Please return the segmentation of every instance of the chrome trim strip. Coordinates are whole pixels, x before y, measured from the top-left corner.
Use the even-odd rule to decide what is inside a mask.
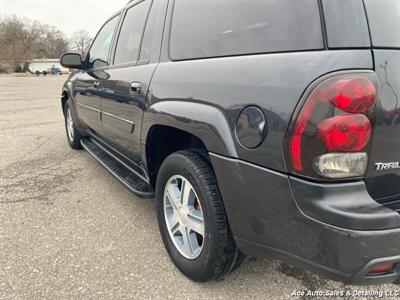
[[[92,107],[86,105],[80,104],[82,103],[77,103],[78,105],[82,107],[96,112],[101,113],[101,111]]]
[[[135,123],[129,120],[127,120],[123,118],[117,116],[107,112],[103,111],[102,114],[105,115],[115,118],[119,120],[127,123],[133,125],[135,125]]]

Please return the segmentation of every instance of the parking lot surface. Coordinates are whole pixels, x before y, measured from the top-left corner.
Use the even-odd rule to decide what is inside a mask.
[[[67,144],[59,98],[62,84],[66,80],[66,76],[32,76],[0,75],[0,295],[0,299],[286,299],[311,298],[300,293],[307,290],[324,292],[374,293],[400,290],[396,285],[385,285],[370,287],[356,287],[330,281],[281,262],[261,259],[250,259],[237,271],[221,282],[202,284],[191,282],[178,272],[169,259],[163,246],[158,230],[153,200],[144,200],[134,196],[85,151],[72,150]],[[299,292],[298,296],[291,295],[294,291]],[[342,298],[337,296],[329,299]]]

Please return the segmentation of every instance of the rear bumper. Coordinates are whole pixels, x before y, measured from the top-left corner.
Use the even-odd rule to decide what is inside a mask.
[[[329,185],[314,184],[235,159],[231,159],[210,153],[210,157],[216,174],[233,235],[240,250],[245,254],[250,256],[279,258],[332,279],[352,284],[372,284],[396,282],[400,276],[400,215],[376,203],[367,193],[363,182]],[[368,272],[372,265],[385,262],[398,263],[392,271],[382,275],[368,276]]]

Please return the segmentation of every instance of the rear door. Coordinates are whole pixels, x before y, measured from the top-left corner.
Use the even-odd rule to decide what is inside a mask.
[[[370,27],[370,31],[372,42],[373,53],[375,60],[375,70],[379,77],[381,86],[378,107],[378,111],[371,156],[366,181],[368,190],[372,197],[382,202],[400,199],[400,82],[400,0],[365,0],[365,6]]]

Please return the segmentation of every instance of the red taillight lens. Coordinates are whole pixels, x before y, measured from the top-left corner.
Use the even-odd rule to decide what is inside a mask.
[[[361,75],[345,75],[333,77],[324,81],[312,90],[288,133],[287,144],[290,165],[295,172],[309,176],[316,177],[323,176],[320,171],[312,170],[315,166],[314,161],[318,159],[319,164],[330,164],[330,168],[339,168],[344,165],[350,171],[358,170],[350,173],[353,175],[363,169],[359,166],[353,169],[349,159],[356,157],[358,162],[363,161],[359,158],[368,156],[348,155],[344,158],[339,155],[320,157],[325,154],[336,152],[355,152],[365,150],[369,143],[372,132],[371,120],[376,97],[376,86],[377,79],[375,74],[371,72]],[[331,172],[332,178],[341,178],[338,174]]]
[[[298,118],[293,130],[293,132],[290,141],[290,147],[289,145],[291,158],[293,168],[298,171],[303,171],[302,154],[302,139],[304,132],[308,126],[308,122],[311,116],[311,114],[316,104],[318,99],[315,95],[311,95],[307,102],[306,102],[300,115]]]
[[[350,113],[364,113],[368,111],[375,102],[376,93],[376,89],[374,84],[368,79],[363,77],[358,76],[356,77],[345,78],[335,82],[330,88],[332,94],[331,95],[330,100],[335,106],[343,111]]]
[[[318,126],[318,136],[325,144],[326,148],[330,151],[353,152],[362,150],[368,144],[371,133],[371,124],[369,120],[366,116],[359,114],[355,115],[339,115],[322,121]]]

